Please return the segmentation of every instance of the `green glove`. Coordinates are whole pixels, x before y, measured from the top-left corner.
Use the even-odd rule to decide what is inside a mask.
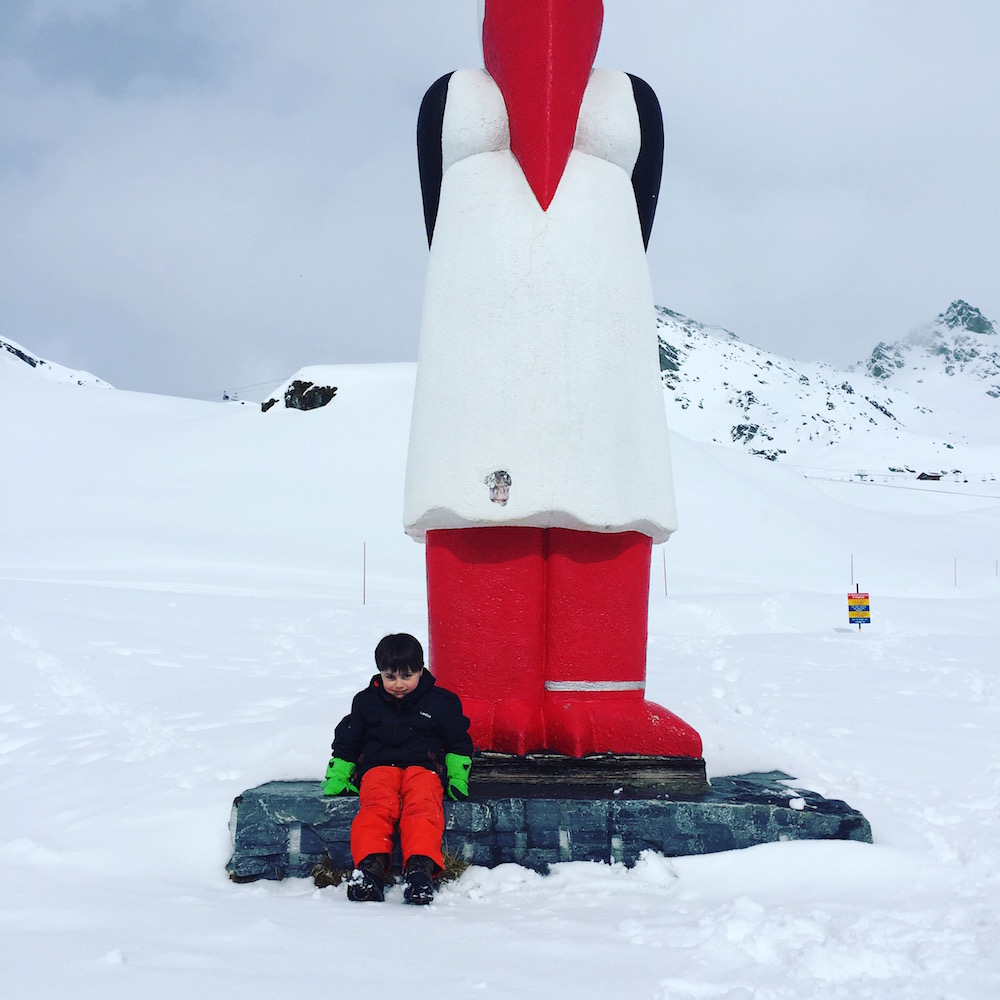
[[[445,756],[445,763],[447,771],[447,783],[446,788],[448,797],[454,801],[463,801],[469,798],[469,776],[472,762],[470,757],[448,752]]]
[[[350,780],[356,769],[356,764],[334,756],[329,762],[323,786],[323,794],[327,796],[334,796],[349,792],[358,795],[358,789]]]

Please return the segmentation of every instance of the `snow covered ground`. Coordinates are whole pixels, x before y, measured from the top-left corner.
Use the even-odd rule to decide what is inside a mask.
[[[388,630],[425,635],[422,550],[400,530],[401,491],[413,366],[338,368],[336,399],[314,413],[197,402],[49,382],[27,367],[0,363],[0,977],[6,998],[144,998],[343,996],[437,998],[934,998],[993,1000],[1000,994],[1000,577],[1000,497],[805,479],[799,471],[677,435],[672,442],[682,530],[653,556],[648,692],[699,728],[710,776],[782,768],[808,787],[862,809],[871,822],[876,844],[801,842],[673,861],[649,855],[634,869],[602,864],[560,864],[547,878],[518,868],[471,869],[424,910],[405,907],[397,887],[383,906],[349,904],[342,888],[316,889],[308,879],[235,885],[226,878],[230,803],[241,790],[269,779],[320,777],[334,726],[372,670],[373,644]],[[873,622],[860,633],[846,624],[846,594],[854,582],[872,594]]]

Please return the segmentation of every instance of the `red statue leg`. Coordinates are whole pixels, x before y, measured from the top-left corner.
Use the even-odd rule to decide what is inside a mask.
[[[645,684],[651,538],[636,532],[606,534],[554,528],[547,531],[546,590],[546,663],[544,707],[547,747],[572,756],[607,752],[690,757],[701,757],[702,745],[698,733],[670,711],[644,700]]]
[[[429,624],[429,666],[439,684],[459,695],[471,723],[470,731],[476,747],[521,755],[544,746],[542,715],[545,593],[544,530],[539,528],[501,526],[428,531],[426,538],[426,554]]]

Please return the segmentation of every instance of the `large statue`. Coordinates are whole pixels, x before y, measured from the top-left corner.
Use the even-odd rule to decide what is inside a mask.
[[[665,541],[676,526],[667,431],[659,372],[652,293],[645,255],[659,188],[663,143],[660,108],[649,85],[622,72],[592,69],[604,17],[601,0],[486,0],[483,27],[484,69],[460,70],[438,80],[425,95],[418,123],[419,162],[430,254],[426,284],[406,482],[404,521],[407,533],[426,543],[430,666],[440,683],[461,695],[477,747],[518,754],[543,748],[577,757],[594,752],[700,757],[699,735],[673,713],[644,699],[651,544]]]

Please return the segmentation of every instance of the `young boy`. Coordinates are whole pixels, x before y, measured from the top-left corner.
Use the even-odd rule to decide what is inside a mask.
[[[351,826],[351,853],[356,867],[346,891],[351,901],[382,901],[391,858],[393,832],[399,828],[405,882],[404,898],[407,903],[428,904],[434,898],[433,878],[443,870],[442,841],[444,826],[442,790],[453,800],[466,800],[473,747],[459,696],[436,686],[433,676],[424,669],[423,650],[417,639],[408,634],[386,635],[375,648],[376,674],[366,689],[354,696],[351,711],[337,726],[323,789],[325,795],[360,793],[360,809]]]

